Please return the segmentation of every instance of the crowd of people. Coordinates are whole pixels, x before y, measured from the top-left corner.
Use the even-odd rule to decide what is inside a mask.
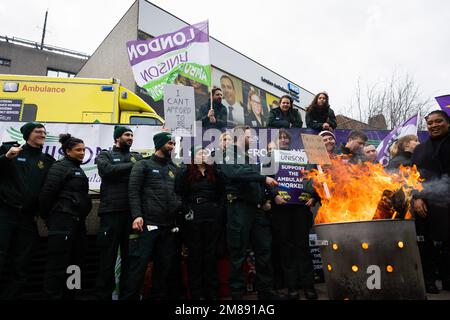
[[[227,75],[221,78],[222,85],[228,98],[223,100],[223,93],[221,88],[216,87],[212,89],[212,106],[210,101],[201,106],[197,116],[197,120],[202,122],[203,128],[213,128],[222,129],[235,126],[238,118],[241,123],[253,127],[286,128],[303,128],[303,121],[299,112],[294,106],[293,99],[290,95],[283,95],[266,116],[261,105],[261,99],[255,90],[251,89],[248,94],[248,104],[247,108],[243,108],[240,104],[234,103],[231,107],[228,101],[229,92],[232,88],[232,82],[228,80]],[[324,91],[315,96],[306,112],[306,127],[316,130],[329,130],[333,131],[337,126],[336,118],[334,113],[329,104],[328,94]]]
[[[227,133],[221,134],[221,147],[213,152],[225,154],[231,148],[234,159],[227,158],[223,163],[210,163],[204,146],[194,145],[190,151],[192,162],[178,167],[170,158],[176,143],[169,132],[161,132],[153,136],[155,153],[143,159],[140,154],[130,151],[134,138],[131,128],[116,125],[113,136],[114,144],[110,150],[103,150],[96,159],[99,174],[102,178],[99,209],[100,225],[97,242],[100,255],[94,299],[110,300],[115,287],[115,268],[118,252],[121,258],[119,299],[139,299],[149,261],[153,261],[151,290],[150,297],[154,299],[180,298],[171,291],[172,276],[179,271],[181,243],[187,248],[188,299],[218,299],[217,252],[221,242],[225,242],[225,250],[229,260],[229,286],[232,299],[241,300],[246,292],[243,269],[248,249],[254,251],[256,272],[255,285],[259,300],[299,299],[301,290],[307,299],[317,299],[312,262],[309,247],[309,234],[313,221],[313,209],[321,200],[309,181],[305,181],[304,201],[291,205],[281,196],[274,176],[262,174],[260,166],[250,161],[249,148],[251,137],[250,126],[235,126],[233,136]],[[36,215],[41,216],[48,229],[48,247],[43,290],[47,299],[71,299],[75,293],[66,287],[67,266],[82,265],[86,244],[85,220],[92,207],[87,176],[81,167],[85,152],[85,142],[66,133],[59,137],[64,156],[56,161],[42,151],[46,136],[45,126],[33,121],[22,126],[21,131],[26,144],[22,146],[3,144],[0,151],[0,279],[9,265],[8,278],[0,288],[3,300],[20,298],[37,234]],[[450,119],[444,111],[433,111],[426,117],[429,138],[420,145],[417,136],[405,136],[397,141],[392,150],[393,158],[385,170],[398,170],[399,166],[416,165],[425,181],[423,191],[414,192],[413,206],[418,232],[426,239],[419,244],[427,292],[436,293],[436,271],[439,264],[444,290],[450,290],[449,202],[448,195],[437,194],[433,182],[445,182],[448,191],[450,168]],[[352,131],[344,144],[337,146],[334,131],[337,125],[327,94],[323,92],[316,95],[306,113],[306,126],[317,131],[322,138],[330,157],[338,157],[350,163],[376,162],[376,149],[366,144],[368,137],[363,131]],[[302,127],[302,119],[290,96],[280,97],[279,106],[269,112],[268,120],[262,118],[256,94],[249,97],[255,123],[281,129],[278,139],[268,146],[269,151],[288,148],[291,137],[286,129]],[[198,117],[205,128],[225,128],[230,119],[222,101],[222,89],[216,88],[212,90],[213,104],[203,106]]]

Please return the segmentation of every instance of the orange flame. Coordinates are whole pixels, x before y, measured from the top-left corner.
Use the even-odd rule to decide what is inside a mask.
[[[410,218],[409,205],[412,195],[412,190],[415,189],[420,191],[423,189],[419,172],[415,166],[411,167],[405,167],[401,166],[398,172],[394,173],[390,173],[386,172],[381,164],[375,164],[367,162],[363,164],[352,164],[344,162],[338,158],[332,160],[332,165],[324,169],[323,174],[315,169],[308,173],[307,177],[313,179],[313,184],[316,191],[320,195],[322,204],[315,219],[315,224],[356,221],[360,221],[384,218],[389,218],[394,219],[398,213],[390,207],[389,212],[382,212],[384,207],[380,204],[380,200],[386,198],[386,194],[392,194],[401,189],[404,193],[405,201],[408,205],[406,209],[407,211],[405,218]],[[323,188],[325,182],[330,192],[330,196],[328,199]]]

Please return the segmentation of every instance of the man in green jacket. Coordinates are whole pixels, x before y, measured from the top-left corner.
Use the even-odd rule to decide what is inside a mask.
[[[123,126],[115,126],[113,136],[115,144],[111,150],[104,150],[97,156],[96,161],[99,174],[102,179],[100,190],[100,204],[99,208],[100,224],[100,228],[97,240],[97,244],[100,249],[100,253],[99,270],[96,285],[96,294],[98,299],[103,300],[111,300],[115,285],[115,271],[116,261],[119,248],[121,261],[119,291],[121,296],[123,293],[126,275],[128,271],[128,238],[131,227],[131,217],[128,196],[128,189],[129,179],[132,168],[137,161],[142,159],[141,155],[136,152],[129,152],[133,142],[133,132],[130,128]]]
[[[0,148],[0,279],[3,275],[6,264],[9,261],[9,274],[8,281],[0,289],[0,299],[17,299],[21,297],[21,291],[26,280],[27,271],[37,234],[37,227],[34,219],[38,214],[39,205],[38,200],[39,193],[50,167],[55,160],[47,154],[41,153],[46,137],[46,129],[41,123],[31,122],[22,126],[20,130],[26,143],[22,146],[11,144],[3,144]]]
[[[151,296],[156,299],[167,299],[169,295],[169,276],[174,267],[177,252],[176,219],[181,207],[181,200],[176,194],[174,190],[175,177],[178,169],[171,159],[171,153],[176,145],[169,132],[161,132],[154,136],[155,153],[150,157],[137,162],[131,170],[128,191],[132,220],[132,232],[129,237],[129,269],[125,284],[125,289],[121,299],[139,299],[139,293],[142,286],[147,265],[151,257],[153,261],[152,284]]]
[[[232,299],[241,300],[245,291],[242,267],[245,260],[247,249],[253,248],[256,259],[256,288],[258,292],[258,300],[269,300],[282,298],[272,290],[273,284],[273,273],[271,263],[271,238],[270,222],[263,208],[267,205],[267,192],[272,199],[277,195],[271,187],[277,186],[277,182],[272,178],[260,174],[259,165],[250,163],[250,158],[247,152],[251,135],[250,127],[235,127],[235,134],[237,140],[235,146],[234,161],[219,165],[219,169],[224,178],[226,195],[227,219],[227,238],[230,257],[230,286]]]

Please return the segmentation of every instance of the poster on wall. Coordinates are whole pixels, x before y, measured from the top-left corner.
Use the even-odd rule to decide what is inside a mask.
[[[245,114],[245,124],[254,127],[267,127],[267,122],[269,110],[266,99],[266,92],[246,82],[243,82],[243,94]]]
[[[198,113],[202,105],[208,104],[210,97],[208,89],[208,86],[205,85],[196,81],[185,77],[181,75],[177,75],[179,76],[175,79],[174,84],[179,85],[191,87],[194,89],[195,107],[195,114],[199,114]]]
[[[232,126],[245,124],[245,118],[244,116],[246,111],[244,107],[243,100],[243,92],[242,81],[235,77],[222,71],[217,69],[213,69],[213,87],[221,88],[223,94],[222,103],[227,109],[228,121]]]
[[[269,110],[269,111],[278,107],[279,107],[279,97],[277,97],[267,92],[266,93],[266,100]]]

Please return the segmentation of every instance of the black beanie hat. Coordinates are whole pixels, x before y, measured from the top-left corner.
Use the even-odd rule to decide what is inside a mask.
[[[114,128],[114,132],[113,137],[114,137],[114,141],[118,138],[122,136],[125,132],[131,132],[133,131],[129,128],[124,126],[120,126],[116,125]]]
[[[153,138],[155,149],[156,150],[158,150],[171,140],[172,140],[172,136],[170,132],[161,132],[159,133],[154,135]]]
[[[28,122],[20,128],[20,132],[22,133],[23,137],[24,140],[27,141],[32,131],[36,128],[44,128],[44,125],[40,123],[36,122]]]

